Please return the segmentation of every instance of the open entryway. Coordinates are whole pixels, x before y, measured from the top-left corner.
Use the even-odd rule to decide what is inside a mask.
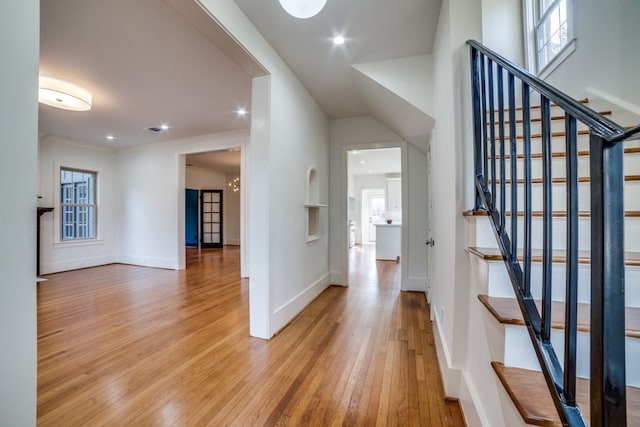
[[[362,252],[362,256],[371,258],[368,264],[379,261],[401,263],[402,259],[402,167],[400,147],[354,150],[347,151],[348,205],[349,253]],[[354,256],[349,255],[349,269],[352,274],[361,264],[353,264]]]

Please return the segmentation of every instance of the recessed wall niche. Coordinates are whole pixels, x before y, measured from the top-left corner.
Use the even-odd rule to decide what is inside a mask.
[[[328,206],[325,204],[321,204],[319,200],[319,186],[317,170],[313,165],[308,170],[307,174],[306,191],[306,201],[305,205],[306,215],[306,242],[318,240],[320,235],[320,208]]]

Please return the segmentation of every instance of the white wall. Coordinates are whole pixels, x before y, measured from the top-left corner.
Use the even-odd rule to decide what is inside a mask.
[[[49,136],[45,136],[40,139],[39,150],[39,188],[38,193],[42,198],[39,202],[40,206],[54,207],[54,211],[43,215],[41,219],[41,274],[45,274],[112,263],[116,261],[118,212],[119,195],[116,182],[116,155],[114,150],[86,145]],[[97,238],[84,241],[69,242],[61,241],[60,232],[60,187],[59,176],[61,167],[66,167],[97,172]]]
[[[250,256],[250,287],[251,335],[268,338],[283,327],[329,284],[328,241],[328,209],[321,209],[319,241],[305,243],[305,208],[306,174],[310,166],[316,166],[320,187],[320,201],[325,202],[328,197],[329,163],[329,124],[326,116],[295,76],[232,0],[202,0],[202,4],[268,72],[269,76],[254,79],[252,94],[252,112],[251,147],[249,179],[251,184],[250,211],[261,213],[251,215],[250,226],[251,243]]]
[[[473,413],[475,409],[466,381],[467,371],[469,306],[470,308],[469,261],[465,251],[467,244],[467,226],[462,216],[463,211],[473,207],[472,131],[470,106],[469,61],[469,50],[465,43],[470,38],[482,41],[482,18],[481,3],[474,0],[443,0],[434,48],[436,125],[431,146],[432,160],[431,175],[433,196],[433,236],[435,243],[433,254],[433,283],[431,289],[431,312],[437,337],[436,344],[446,395],[460,397],[465,412]]]
[[[184,268],[184,193],[186,176],[185,154],[233,148],[239,146],[244,147],[248,138],[248,132],[244,131],[233,132],[117,150],[118,187],[121,198],[119,217],[120,221],[117,261],[121,262],[154,267],[177,269]]]
[[[237,175],[228,175],[224,173],[195,166],[186,166],[185,188],[200,190],[204,189],[223,190],[223,243],[226,245],[240,245],[240,192],[234,192],[228,187],[227,183]]]
[[[490,49],[521,66],[525,65],[524,54],[522,0],[482,0],[482,43]]]
[[[0,382],[0,424],[19,427],[36,425],[36,303],[35,266],[37,170],[37,150],[38,106],[37,99],[39,28],[39,2],[32,0],[4,3],[0,17],[0,56],[2,63],[2,78],[0,82],[0,124],[3,134],[0,140],[0,176],[2,183],[0,210],[0,269],[2,273],[0,285]]]
[[[605,2],[598,0],[573,0],[574,34],[577,40],[576,49],[563,63],[545,79],[571,96],[580,96],[585,89],[592,87],[640,107],[640,87],[637,83],[637,75],[640,68],[640,57],[635,53],[640,43],[640,32],[637,25],[640,20],[640,2],[625,0],[610,0]]]
[[[407,290],[420,291],[427,291],[427,250],[426,241],[428,237],[427,184],[427,156],[412,145],[408,145],[408,160],[407,164],[408,188],[409,197],[407,201],[409,225],[408,248],[408,267]]]

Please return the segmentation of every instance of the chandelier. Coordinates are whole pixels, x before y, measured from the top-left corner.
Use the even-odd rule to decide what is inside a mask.
[[[228,185],[233,192],[238,192],[240,189],[240,177],[235,177],[235,178],[228,182]]]

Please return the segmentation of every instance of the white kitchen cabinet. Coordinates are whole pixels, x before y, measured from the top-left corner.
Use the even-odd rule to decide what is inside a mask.
[[[387,178],[387,212],[401,210],[402,206],[402,200],[401,193],[402,195],[401,186],[401,178]]]

